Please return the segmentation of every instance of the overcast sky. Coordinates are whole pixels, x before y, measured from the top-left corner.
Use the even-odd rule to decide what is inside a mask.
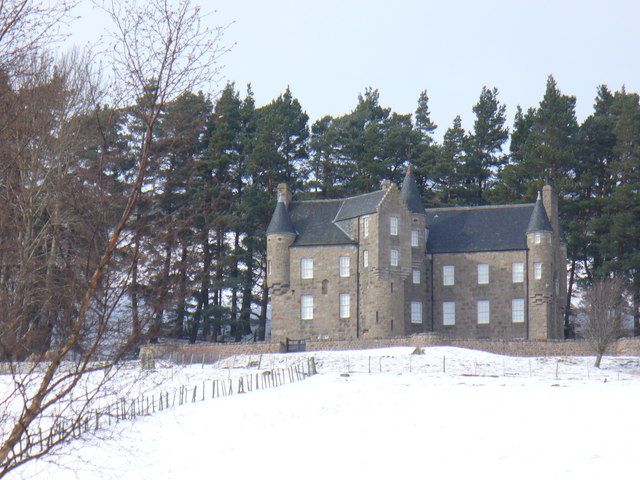
[[[228,45],[235,44],[232,51],[223,58],[225,80],[234,81],[242,91],[250,81],[258,104],[265,104],[289,86],[313,121],[326,114],[337,115],[351,111],[357,102],[357,94],[369,86],[379,89],[382,104],[402,113],[414,112],[420,90],[428,90],[432,115],[441,136],[457,114],[462,115],[464,127],[470,128],[473,122],[472,105],[476,102],[483,85],[499,88],[501,101],[507,105],[511,125],[516,105],[536,107],[542,96],[547,75],[553,74],[563,92],[577,97],[577,113],[580,121],[590,114],[597,85],[604,83],[614,90],[625,84],[628,90],[640,91],[639,35],[640,3],[630,0],[590,0],[522,1],[505,0],[457,1],[404,0],[386,1],[364,0],[199,0],[204,10],[216,10],[207,20],[213,24],[231,24],[224,38]],[[81,18],[73,24],[72,41],[79,44],[95,40],[107,25],[106,19],[87,2],[77,10]]]

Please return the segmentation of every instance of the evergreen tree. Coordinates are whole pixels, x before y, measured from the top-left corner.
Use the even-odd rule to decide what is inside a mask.
[[[486,190],[492,187],[496,174],[502,169],[506,162],[506,156],[502,154],[502,147],[508,138],[508,128],[505,127],[506,117],[505,112],[507,107],[498,101],[498,92],[496,88],[490,89],[484,86],[479,99],[472,109],[475,115],[474,128],[468,139],[468,148],[463,171],[465,187],[461,193],[466,203],[474,205],[484,204],[486,200]]]
[[[468,138],[466,133],[462,126],[461,118],[459,115],[454,118],[453,124],[445,133],[442,146],[437,151],[436,160],[430,175],[434,183],[434,191],[436,192],[438,201],[444,204],[454,204],[458,203],[458,196],[461,189],[460,183],[461,179],[460,173],[464,166],[466,161]]]

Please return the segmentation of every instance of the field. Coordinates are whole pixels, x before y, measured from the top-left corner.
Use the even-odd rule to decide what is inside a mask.
[[[605,358],[602,371],[591,368],[593,357],[516,358],[445,347],[435,347],[413,356],[411,347],[351,352],[326,352],[262,356],[261,368],[289,365],[314,354],[320,374],[303,381],[276,388],[188,404],[110,427],[109,435],[99,439],[88,436],[69,443],[56,456],[31,463],[9,478],[60,480],[144,479],[233,478],[382,478],[407,477],[463,478],[590,479],[629,477],[634,470],[635,439],[640,427],[633,399],[640,397],[640,358],[630,357]],[[153,374],[156,382],[164,376],[167,385],[234,375],[255,359],[239,357],[215,366],[161,367]]]

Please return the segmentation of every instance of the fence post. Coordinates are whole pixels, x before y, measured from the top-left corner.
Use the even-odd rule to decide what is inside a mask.
[[[446,356],[443,356],[443,368],[442,370],[444,374],[446,371]]]

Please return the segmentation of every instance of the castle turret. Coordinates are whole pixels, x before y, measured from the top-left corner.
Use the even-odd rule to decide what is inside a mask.
[[[286,184],[278,184],[278,201],[270,222],[267,228],[267,283],[273,294],[281,294],[288,290],[290,283],[290,263],[289,248],[296,238],[297,234],[290,218],[288,208],[291,201],[291,196],[288,188]]]
[[[425,210],[415,178],[413,174],[412,167],[408,166],[401,188],[401,197],[409,210],[413,214],[425,215]]]
[[[528,251],[528,263],[527,267],[528,277],[528,339],[542,339],[555,338],[555,301],[553,288],[555,272],[554,251],[555,246],[553,230],[539,193],[526,231]]]

